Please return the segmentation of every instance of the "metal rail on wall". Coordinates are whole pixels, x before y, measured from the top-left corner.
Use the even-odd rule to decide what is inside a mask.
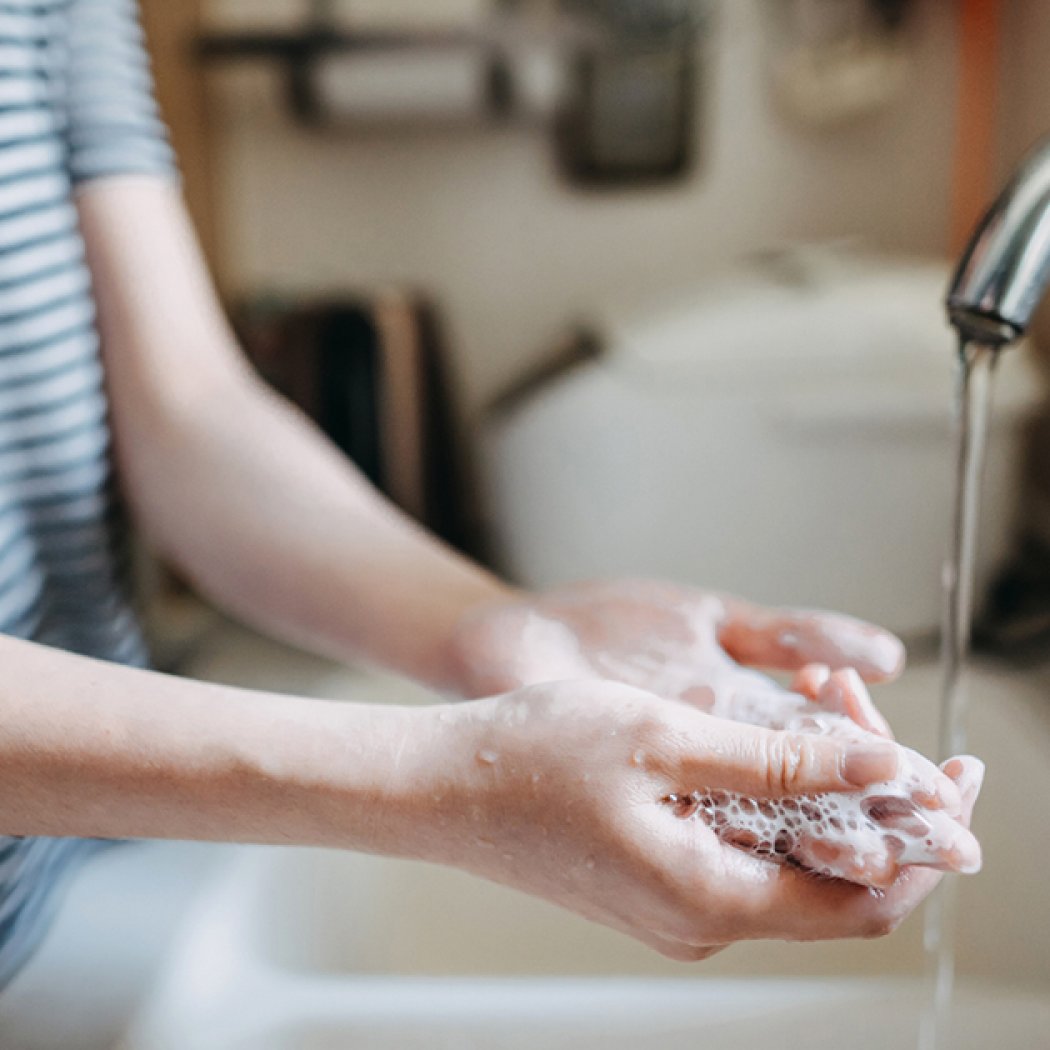
[[[522,0],[502,0],[490,15],[474,23],[448,27],[355,25],[347,14],[337,18],[332,4],[318,0],[295,29],[207,31],[195,40],[198,59],[210,63],[270,62],[282,67],[286,99],[295,120],[318,129],[338,124],[325,100],[318,71],[334,61],[353,62],[356,57],[402,56],[408,64],[424,55],[460,57],[478,71],[479,89],[476,117],[482,124],[503,125],[514,122],[549,123],[563,172],[575,184],[598,186],[646,185],[679,177],[690,171],[696,158],[704,84],[701,46],[710,24],[711,0],[558,0],[541,6]],[[521,86],[521,69],[540,52],[556,72],[545,110],[529,105]]]

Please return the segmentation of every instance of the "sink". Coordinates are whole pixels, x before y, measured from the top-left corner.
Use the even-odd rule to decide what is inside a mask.
[[[921,922],[914,918],[892,937],[878,941],[806,945],[744,944],[694,968],[667,961],[624,937],[546,904],[457,871],[396,860],[321,850],[243,848],[233,851],[198,901],[158,984],[126,1039],[126,1050],[297,1050],[449,1048],[615,1050],[647,1043],[663,1050],[782,1048],[877,1050],[913,1046],[926,995],[922,975]],[[1007,675],[985,668],[973,674],[972,743],[989,765],[989,780],[976,823],[986,849],[986,871],[963,882],[958,964],[962,979],[953,1019],[954,1050],[1032,1050],[1050,1046],[1050,899],[1045,892],[1046,839],[1018,828],[1047,829],[1041,806],[1050,795],[1050,709],[1047,684],[1029,675]],[[937,668],[927,663],[882,692],[883,706],[907,743],[929,749],[935,719]]]

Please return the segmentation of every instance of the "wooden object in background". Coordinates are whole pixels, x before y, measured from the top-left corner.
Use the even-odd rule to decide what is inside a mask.
[[[975,225],[990,203],[997,188],[995,182],[1002,51],[1003,6],[1001,0],[962,0],[959,6],[958,97],[956,113],[956,136],[949,251],[951,257],[956,258],[967,243]]]

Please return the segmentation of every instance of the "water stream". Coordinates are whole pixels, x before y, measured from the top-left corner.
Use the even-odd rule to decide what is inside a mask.
[[[985,456],[993,380],[1000,349],[964,340],[960,341],[956,399],[957,461],[951,546],[944,570],[944,615],[942,635],[942,686],[938,744],[940,762],[966,750],[966,666],[971,632],[975,560],[981,485]],[[925,946],[930,997],[920,1028],[919,1050],[947,1050],[950,1040],[950,1016],[953,997],[958,876],[947,875],[927,906],[925,916]]]

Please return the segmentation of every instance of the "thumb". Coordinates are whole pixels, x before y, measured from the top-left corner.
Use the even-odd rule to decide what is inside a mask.
[[[870,741],[846,740],[773,730],[723,720],[700,714],[703,724],[702,732],[683,736],[683,751],[680,757],[680,771],[691,783],[692,788],[723,789],[762,798],[770,798],[852,790],[895,779],[900,767],[901,750],[891,742],[872,737]]]

